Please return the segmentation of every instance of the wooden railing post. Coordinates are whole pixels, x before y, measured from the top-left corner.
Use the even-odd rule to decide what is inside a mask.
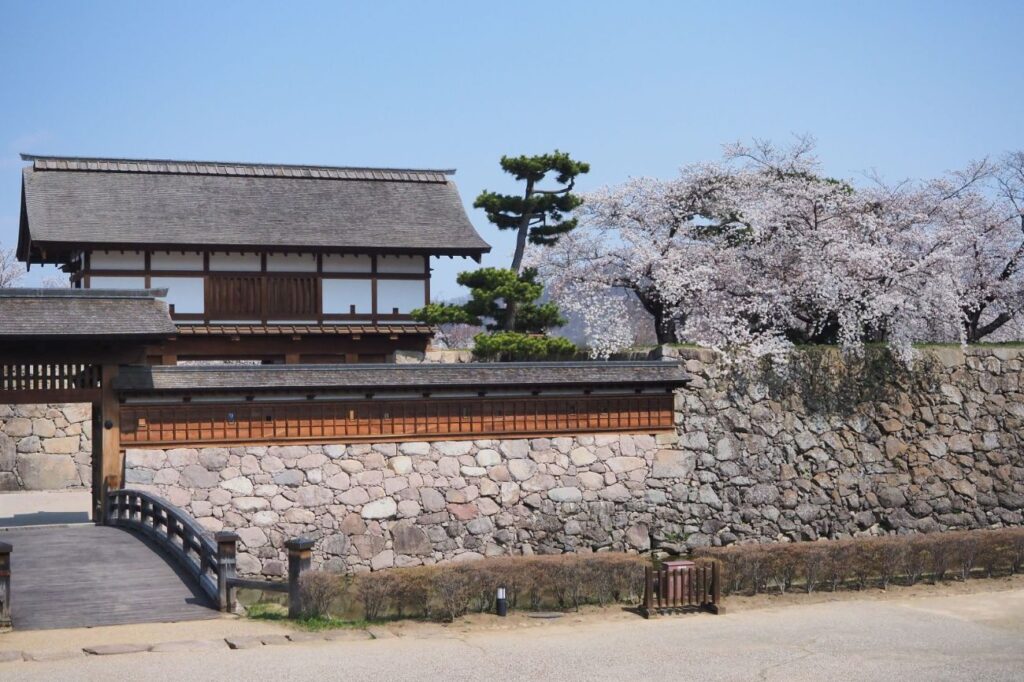
[[[218,586],[218,606],[221,611],[234,612],[234,591],[229,582],[236,577],[236,564],[237,544],[239,537],[236,533],[228,531],[220,531],[215,534],[215,539],[217,543],[217,562],[218,568],[217,572]]]
[[[5,542],[0,542],[0,629],[6,629],[12,627],[11,606],[11,561],[10,557],[12,550],[12,545]]]
[[[653,567],[649,565],[645,567],[644,588],[644,616],[649,619],[654,613],[654,571]]]
[[[300,618],[304,610],[301,598],[300,581],[302,574],[311,568],[312,549],[314,541],[303,536],[286,541],[285,545],[288,551],[288,609],[290,618]]]
[[[714,614],[721,614],[726,613],[721,602],[721,563],[717,560],[712,562],[711,567],[712,582],[711,591],[711,603],[707,609]]]

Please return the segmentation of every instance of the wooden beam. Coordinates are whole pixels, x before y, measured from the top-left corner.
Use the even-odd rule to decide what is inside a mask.
[[[124,483],[123,475],[124,469],[123,453],[120,448],[120,407],[117,396],[113,388],[113,381],[118,372],[118,367],[114,365],[103,365],[102,370],[102,389],[100,429],[100,434],[94,433],[93,438],[102,442],[100,467],[104,480],[112,478],[117,481],[117,487],[122,487]]]

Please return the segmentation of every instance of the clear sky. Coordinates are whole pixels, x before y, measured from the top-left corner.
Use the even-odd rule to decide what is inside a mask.
[[[793,133],[813,133],[830,174],[851,177],[874,167],[891,179],[940,173],[978,157],[1024,147],[1024,50],[1020,38],[1024,1],[852,2],[428,2],[73,2],[0,0],[0,244],[16,241],[22,153],[413,167],[452,167],[472,220],[494,249],[485,264],[508,265],[513,242],[510,233],[498,234],[470,204],[480,189],[513,190],[496,165],[501,154],[539,153],[559,148],[593,164],[582,190],[642,175],[669,177],[685,163],[719,157],[721,143],[757,137],[785,140]],[[453,275],[473,262],[445,259],[436,265],[434,294],[458,296]]]

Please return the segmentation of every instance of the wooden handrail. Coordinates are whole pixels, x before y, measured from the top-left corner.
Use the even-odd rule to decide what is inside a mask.
[[[289,574],[287,582],[277,582],[241,579],[236,576],[236,562],[238,534],[228,531],[217,532],[212,539],[207,531],[185,511],[154,494],[139,490],[127,489],[113,489],[104,484],[103,521],[106,525],[120,526],[139,531],[154,541],[180,564],[222,611],[235,611],[236,589],[245,588],[289,593],[289,617],[299,617],[303,611],[300,584],[301,576],[311,568],[311,552],[314,542],[303,537],[290,539],[285,543],[288,554]]]
[[[224,610],[225,604],[221,601],[219,586],[222,573],[227,573],[227,566],[222,566],[220,551],[205,529],[196,522],[188,513],[157,496],[144,491],[128,489],[108,489],[105,494],[106,502],[104,521],[107,525],[125,527],[138,531],[155,542],[179,563],[209,597]],[[234,556],[232,555],[230,565],[230,576],[224,575],[225,580],[234,577]]]

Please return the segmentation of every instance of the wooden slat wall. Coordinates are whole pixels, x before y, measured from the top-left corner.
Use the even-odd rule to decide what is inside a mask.
[[[1,363],[0,368],[0,391],[37,391],[48,390],[52,391],[89,390],[99,388],[101,383],[101,370],[99,365],[76,363]]]
[[[236,402],[164,405],[127,405],[122,408],[121,441],[123,446],[331,441],[336,442],[357,442],[382,439],[504,437],[616,431],[653,431],[673,428],[673,399],[671,395],[633,395],[603,396],[445,399],[279,403]]]
[[[302,276],[280,276],[268,277],[262,274],[249,275],[207,276],[205,287],[205,316],[210,319],[272,320],[316,319],[320,313],[321,303],[318,277],[314,275]]]

